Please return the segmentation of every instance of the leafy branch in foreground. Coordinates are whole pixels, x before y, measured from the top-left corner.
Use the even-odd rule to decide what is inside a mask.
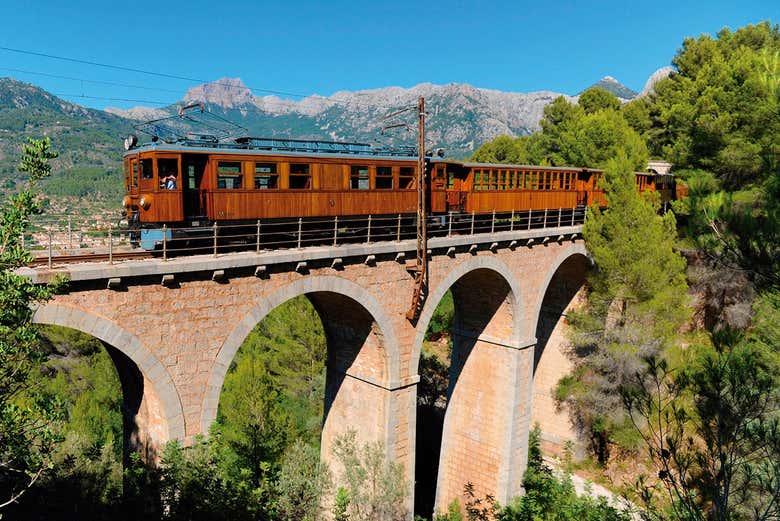
[[[681,519],[723,520],[732,519],[777,519],[780,515],[780,419],[778,415],[778,367],[776,355],[748,337],[730,330],[723,330],[712,334],[712,345],[703,346],[692,362],[675,371],[664,359],[648,358],[643,369],[620,391],[629,415],[644,439],[650,456],[659,469],[656,485],[643,478],[639,488],[645,501],[651,503],[655,490],[664,489],[674,517]]]
[[[32,321],[34,311],[31,304],[47,300],[55,287],[35,284],[29,279],[18,275],[13,271],[29,261],[30,257],[24,248],[21,238],[30,223],[31,216],[41,212],[41,204],[37,197],[37,182],[51,174],[49,161],[58,155],[50,149],[49,138],[41,140],[29,139],[24,145],[19,170],[28,174],[29,180],[24,188],[4,201],[0,213],[0,509],[19,499],[41,476],[50,465],[51,452],[58,439],[50,427],[50,423],[58,418],[58,403],[42,396],[23,396],[31,370],[43,361],[44,355],[38,347],[39,335]]]

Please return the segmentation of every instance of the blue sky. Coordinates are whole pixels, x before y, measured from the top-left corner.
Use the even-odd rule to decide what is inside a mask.
[[[734,28],[764,20],[780,23],[780,1],[737,1],[566,2],[562,1],[510,2],[290,2],[168,1],[146,2],[72,1],[65,2],[0,0],[0,46],[198,79],[213,80],[224,77],[239,77],[259,95],[262,89],[303,94],[329,95],[338,90],[355,90],[396,85],[407,87],[423,82],[441,84],[460,82],[480,87],[517,92],[544,90],[575,94],[608,74],[630,87],[639,91],[650,73],[669,63],[684,37],[716,32],[726,26]],[[158,105],[177,101],[194,82],[115,70],[0,50],[0,77],[9,76],[33,83],[78,104],[99,108],[109,106]],[[93,81],[119,83],[143,88],[101,84]],[[44,76],[39,73],[76,78],[72,80]]]

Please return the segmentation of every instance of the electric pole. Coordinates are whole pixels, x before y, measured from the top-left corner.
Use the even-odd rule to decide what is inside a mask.
[[[427,251],[427,222],[426,189],[427,180],[425,154],[425,99],[421,96],[418,100],[418,166],[417,189],[417,217],[416,221],[417,239],[416,264],[412,269],[415,275],[415,285],[412,303],[406,314],[408,320],[413,321],[417,319],[424,305],[427,294],[428,276]]]

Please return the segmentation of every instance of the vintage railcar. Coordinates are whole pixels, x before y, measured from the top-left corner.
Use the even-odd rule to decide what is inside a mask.
[[[414,215],[416,211],[418,174],[416,151],[410,148],[392,149],[357,143],[250,138],[239,138],[229,143],[196,136],[170,143],[152,143],[137,145],[134,138],[127,140],[124,161],[126,195],[123,202],[131,227],[137,228],[143,243],[148,250],[161,241],[164,233],[171,240],[177,228],[207,227],[213,224],[228,225],[250,222],[271,222],[296,218],[311,219],[338,216]],[[428,213],[451,215],[565,208],[607,203],[598,183],[601,171],[587,168],[486,164],[430,158],[426,163]],[[638,189],[660,190],[662,197],[671,196],[670,188],[652,174],[637,174]]]

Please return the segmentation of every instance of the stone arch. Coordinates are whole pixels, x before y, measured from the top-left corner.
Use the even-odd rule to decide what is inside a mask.
[[[333,313],[333,309],[343,304],[351,306],[365,318],[370,318],[375,326],[371,333],[379,341],[383,356],[381,372],[353,374],[346,370],[341,376],[351,376],[351,386],[375,391],[381,395],[402,385],[399,378],[399,346],[393,325],[376,297],[360,286],[344,278],[336,276],[312,276],[296,280],[261,298],[232,331],[221,346],[211,373],[204,397],[201,427],[202,432],[207,432],[216,417],[222,386],[231,363],[241,345],[254,327],[275,308],[293,298],[302,295],[307,295],[322,318],[328,336],[328,316]],[[386,444],[390,447],[392,443],[389,421],[386,417],[380,427]],[[389,407],[383,405],[384,415],[389,416]],[[326,416],[328,407],[326,398]],[[335,360],[336,365],[341,361]]]
[[[513,341],[519,341],[525,333],[521,316],[522,292],[514,274],[507,265],[500,260],[493,257],[483,256],[475,256],[461,262],[438,284],[426,300],[426,304],[417,322],[416,333],[414,340],[412,358],[412,367],[418,367],[422,344],[433,314],[437,306],[448,290],[459,280],[470,272],[480,269],[485,269],[493,271],[500,275],[506,281],[510,288],[514,315],[516,320]]]
[[[553,279],[558,273],[562,266],[573,259],[582,258],[585,262],[590,262],[588,253],[583,242],[576,242],[559,254],[549,266],[539,290],[538,297],[531,315],[532,322],[528,330],[535,331],[539,324],[542,313],[542,308],[544,303],[545,297],[550,289]],[[538,361],[538,356],[542,353],[537,353],[536,358]]]
[[[67,327],[90,335],[119,352],[121,356],[109,351],[119,371],[124,391],[129,383],[126,378],[121,378],[124,370],[140,374],[139,382],[130,384],[140,393],[138,400],[139,407],[142,399],[147,412],[144,421],[148,422],[146,434],[153,445],[152,450],[158,449],[168,440],[185,440],[185,430],[183,408],[177,390],[168,372],[154,354],[145,347],[138,337],[122,328],[112,321],[95,313],[79,308],[50,302],[39,307],[32,318],[35,323]],[[156,423],[162,421],[163,425]]]
[[[518,492],[525,459],[517,463],[513,458],[516,445],[527,446],[527,432],[522,432],[524,412],[521,405],[528,376],[523,360],[530,352],[523,320],[522,290],[515,274],[504,262],[492,255],[478,255],[464,258],[434,287],[418,322],[413,347],[412,367],[419,367],[423,340],[434,311],[446,292],[451,289],[455,303],[455,316],[446,410],[441,423],[433,427],[433,432],[441,432],[440,440],[430,439],[440,446],[437,468],[418,468],[416,478],[421,483],[432,480],[436,483],[435,500],[424,486],[417,490],[416,511],[429,516],[431,507],[442,512],[454,498],[462,496],[464,485],[469,482],[473,484],[478,495],[491,494],[504,503]],[[419,417],[417,421],[429,424],[429,412]]]
[[[568,355],[568,342],[565,335],[564,323],[566,311],[581,303],[587,267],[590,262],[584,244],[580,241],[563,250],[551,264],[539,289],[538,298],[535,303],[531,326],[535,329],[537,340],[534,352],[532,384],[531,423],[538,423],[541,427],[543,449],[550,452],[561,452],[569,440],[575,441],[576,436],[566,411],[559,408],[554,396],[554,390],[560,378],[569,373],[572,368],[572,363]]]

